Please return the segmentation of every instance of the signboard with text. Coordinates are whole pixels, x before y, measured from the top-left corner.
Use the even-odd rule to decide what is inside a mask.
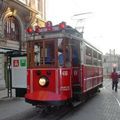
[[[12,57],[11,62],[12,76],[12,88],[26,88],[27,73],[27,60],[26,56],[22,56],[20,57]]]

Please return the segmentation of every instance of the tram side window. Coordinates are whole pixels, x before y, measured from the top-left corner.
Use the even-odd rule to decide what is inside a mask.
[[[39,44],[34,44],[34,60],[35,66],[39,66],[40,64],[40,51],[41,49]]]
[[[78,66],[79,64],[79,51],[77,47],[74,47],[72,53],[73,51],[72,60],[73,66]]]
[[[101,66],[102,66],[102,56],[99,52],[98,57],[98,65]]]
[[[98,65],[98,60],[97,53],[94,49],[93,51],[93,65],[97,65],[96,66]]]
[[[86,64],[88,64],[92,65],[92,49],[90,47],[86,46]]]

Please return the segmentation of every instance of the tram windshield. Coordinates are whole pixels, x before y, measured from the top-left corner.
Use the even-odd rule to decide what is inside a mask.
[[[30,43],[32,44],[27,47],[28,61],[28,66],[31,67],[37,67],[41,66],[39,67],[45,66],[43,67],[48,66],[55,65],[55,41],[53,40],[49,41],[46,40],[42,41],[35,41]]]
[[[60,38],[56,38],[58,39],[52,39],[33,41],[27,43],[27,55],[28,63],[28,67],[65,67],[78,66],[79,64],[79,52],[78,54],[79,49],[78,48],[80,47],[76,47],[80,44],[77,45],[74,43],[71,44],[71,43],[70,39]]]
[[[54,41],[46,41],[39,43],[35,43],[34,46],[34,60],[35,66],[46,65],[54,65],[55,63],[55,48]]]

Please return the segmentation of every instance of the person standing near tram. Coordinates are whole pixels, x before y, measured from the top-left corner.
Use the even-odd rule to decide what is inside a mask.
[[[112,89],[113,91],[115,87],[115,92],[117,92],[118,82],[119,75],[118,74],[116,71],[116,68],[114,68],[112,74],[111,72],[112,85]]]

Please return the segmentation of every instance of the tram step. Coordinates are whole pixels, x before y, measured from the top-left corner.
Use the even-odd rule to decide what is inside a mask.
[[[76,103],[76,101],[71,104],[75,107],[81,104],[82,102],[81,101],[77,101]]]

